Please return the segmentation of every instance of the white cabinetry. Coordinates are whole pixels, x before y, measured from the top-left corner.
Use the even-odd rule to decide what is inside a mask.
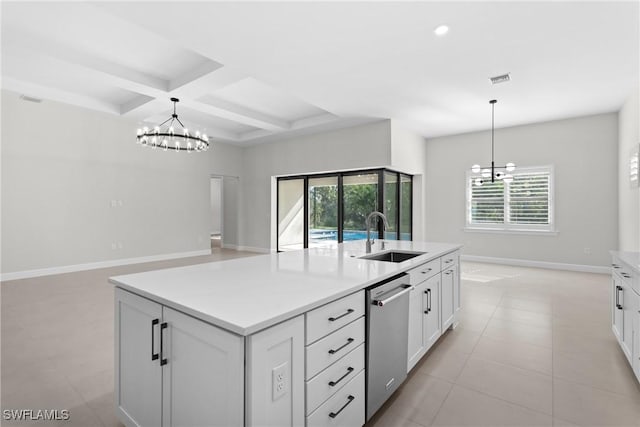
[[[306,347],[305,351],[306,365],[306,426],[359,426],[365,423],[365,353],[364,349],[365,333],[364,304],[365,300],[364,291],[360,291],[306,313]]]
[[[612,310],[611,314],[612,330],[618,341],[623,352],[629,361],[637,378],[640,382],[640,274],[629,265],[614,255],[613,260],[611,295],[611,304]]]
[[[457,251],[426,263],[409,271],[410,281],[413,288],[410,292],[408,338],[408,355],[407,370],[409,372],[439,338],[446,329],[455,325],[455,316],[460,307],[459,255]]]
[[[116,288],[115,332],[116,336],[115,357],[116,372],[115,383],[115,405],[121,420],[128,426],[169,426],[212,425],[227,426],[244,425],[244,339],[221,329],[120,289]]]
[[[247,371],[246,412],[246,426],[299,426],[304,424],[304,316],[300,315],[294,318],[247,337],[246,366]]]

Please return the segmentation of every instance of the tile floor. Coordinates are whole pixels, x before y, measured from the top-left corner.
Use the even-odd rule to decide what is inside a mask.
[[[462,306],[458,328],[446,333],[414,369],[405,383],[366,427],[399,426],[640,426],[640,388],[609,327],[609,294],[610,276],[604,275],[471,263],[463,263],[462,268]]]
[[[462,264],[462,304],[459,326],[446,334],[414,369],[405,383],[367,425],[378,426],[640,426],[640,389],[609,327],[609,276],[603,275],[469,263]],[[215,255],[4,282],[1,287],[1,389],[2,409],[69,409],[70,421],[35,423],[40,426],[120,426],[113,409],[113,288],[106,280],[109,276],[256,254],[214,248]],[[4,421],[3,425],[30,425],[24,422],[10,424]]]

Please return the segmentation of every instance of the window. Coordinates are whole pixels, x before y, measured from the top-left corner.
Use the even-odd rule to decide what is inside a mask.
[[[543,167],[520,168],[511,173],[514,179],[510,182],[498,180],[494,182],[486,182],[480,186],[475,185],[475,180],[481,175],[468,172],[466,181],[467,193],[467,203],[466,228],[471,229],[482,229],[516,231],[553,231],[553,171],[551,166]]]
[[[364,239],[366,235],[365,220],[368,214],[373,211],[384,212],[390,225],[385,230],[385,240],[411,240],[412,176],[385,169],[374,169],[320,174],[282,177],[278,178],[277,211],[277,249],[281,251],[324,246],[351,240]],[[371,228],[371,236],[377,239],[382,229],[382,223],[375,218]]]

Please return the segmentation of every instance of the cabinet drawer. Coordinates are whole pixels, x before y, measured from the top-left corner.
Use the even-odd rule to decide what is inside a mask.
[[[342,298],[311,311],[306,314],[306,345],[312,343],[358,318],[364,315],[365,301],[364,291],[360,291]]]
[[[410,284],[415,285],[420,283],[436,274],[440,272],[440,258],[430,261],[408,271],[410,278]]]
[[[365,422],[364,376],[365,371],[363,370],[340,390],[311,414],[307,419],[307,427],[324,426],[362,426]]]
[[[627,264],[616,258],[615,257],[612,265],[614,274],[617,274],[623,282],[624,282],[632,289],[637,293],[640,294],[640,276]]]
[[[336,392],[346,385],[351,379],[355,378],[364,367],[364,344],[360,344],[359,346],[346,355],[341,359],[317,375],[306,384],[306,401],[307,415],[311,413]]]
[[[440,269],[443,270],[449,269],[451,267],[459,263],[459,251],[456,251],[445,255],[440,258],[441,262]]]
[[[339,330],[309,346],[306,349],[306,380],[310,379],[328,366],[340,359],[360,344],[364,342],[365,326],[365,321],[364,317],[360,317],[359,319]]]

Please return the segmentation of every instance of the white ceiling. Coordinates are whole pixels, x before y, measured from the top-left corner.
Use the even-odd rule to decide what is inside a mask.
[[[151,123],[165,120],[171,112],[170,96],[179,97],[178,114],[189,128],[205,130],[213,139],[238,144],[252,144],[292,135],[333,128],[384,118],[395,119],[428,138],[489,128],[490,122],[489,99],[496,98],[496,127],[507,126],[618,110],[639,83],[640,13],[639,2],[475,2],[138,2],[64,3],[2,2],[2,87],[25,95],[70,103]],[[487,77],[510,72],[513,81],[492,87]],[[436,37],[432,29],[446,23],[451,29],[445,37]]]

